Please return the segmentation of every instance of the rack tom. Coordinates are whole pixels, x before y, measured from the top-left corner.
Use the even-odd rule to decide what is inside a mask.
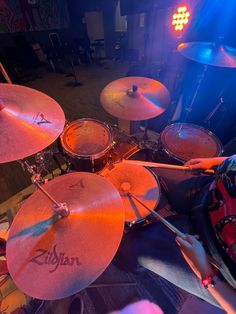
[[[101,170],[105,166],[108,161],[110,151],[113,145],[112,135],[108,126],[104,123],[97,120],[91,119],[79,119],[70,123],[65,129],[62,134],[60,138],[62,147],[68,158],[70,162],[72,170],[83,171],[88,171],[95,172]]]

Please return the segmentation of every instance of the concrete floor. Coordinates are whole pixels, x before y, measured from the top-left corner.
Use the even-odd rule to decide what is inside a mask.
[[[27,83],[26,85],[41,91],[47,94],[56,100],[60,104],[64,111],[69,122],[79,118],[92,118],[112,124],[117,123],[117,120],[104,111],[99,101],[99,96],[102,89],[110,82],[125,75],[128,69],[128,64],[119,64],[110,62],[106,62],[103,66],[82,66],[75,68],[83,85],[79,86],[73,87],[74,81],[73,77],[57,73],[51,73],[44,69],[40,69],[35,72],[36,78],[32,81]],[[20,165],[16,162],[5,164],[0,164],[0,203],[17,193],[30,184],[30,176],[21,169]],[[180,313],[182,314],[193,313],[208,314],[206,313],[219,314],[223,312],[193,297],[187,301]]]

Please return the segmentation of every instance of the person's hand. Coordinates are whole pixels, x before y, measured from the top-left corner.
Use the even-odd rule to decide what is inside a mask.
[[[200,241],[197,240],[195,236],[187,235],[183,238],[177,236],[176,239],[177,244],[181,247],[181,251],[186,261],[189,265],[193,271],[198,277],[200,279],[204,279],[209,276],[211,276],[215,273],[209,261],[206,253]]]
[[[227,157],[215,157],[211,158],[200,158],[192,159],[188,161],[183,165],[189,167],[193,170],[197,170],[195,171],[202,170],[207,170],[212,169],[217,166],[221,164]]]
[[[193,170],[206,170],[210,169],[215,166],[214,158],[199,158],[197,159],[192,159],[188,161],[183,165],[189,167]]]

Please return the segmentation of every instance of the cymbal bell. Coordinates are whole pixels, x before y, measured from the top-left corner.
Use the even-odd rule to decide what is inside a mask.
[[[0,139],[0,163],[8,162],[25,158],[42,150],[55,141],[63,131],[65,120],[64,112],[56,101],[45,94],[34,89],[18,85],[1,83],[0,86],[0,126],[1,130]]]
[[[120,119],[126,120],[137,121],[150,119],[160,115],[165,112],[170,101],[170,96],[166,87],[158,81],[144,77],[137,77],[126,77],[118,79],[108,84],[101,92],[100,99],[103,108],[112,115]]]
[[[44,188],[56,201],[66,203],[70,212],[69,216],[62,218],[55,213],[52,202],[39,190],[33,193],[25,202],[17,214],[10,228],[6,251],[8,269],[15,283],[24,293],[38,299],[51,300],[63,298],[72,295],[88,286],[104,271],[111,261],[117,250],[123,234],[124,224],[124,210],[121,198],[115,187],[104,178],[96,174],[84,172],[75,172],[58,177],[48,182]]]
[[[191,60],[198,62],[202,64],[220,67],[232,68],[236,68],[236,48],[220,44],[213,42],[188,42],[182,43],[177,48],[180,53],[185,57]]]

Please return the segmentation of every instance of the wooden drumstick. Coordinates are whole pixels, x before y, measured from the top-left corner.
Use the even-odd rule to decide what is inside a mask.
[[[124,159],[120,162],[127,164],[130,164],[143,166],[157,168],[171,169],[187,171],[193,171],[191,167],[175,165],[159,163],[154,162],[150,162],[138,160],[128,160]],[[205,170],[204,173],[209,174],[214,174],[214,170]]]
[[[142,202],[136,197],[130,193],[129,192],[126,194],[135,200],[146,209],[152,214],[158,218],[163,224],[178,236],[182,238],[186,237],[184,236],[186,235],[179,230],[173,225],[170,223],[164,218],[159,214],[153,210],[150,209]]]
[[[127,195],[135,200],[152,214],[156,217],[168,228],[178,236],[184,239],[186,236],[186,235],[164,218],[159,214],[153,210],[152,210],[149,208],[135,196],[128,192]],[[211,264],[218,269],[222,268],[221,267],[221,265],[217,261],[207,254],[208,259]]]

